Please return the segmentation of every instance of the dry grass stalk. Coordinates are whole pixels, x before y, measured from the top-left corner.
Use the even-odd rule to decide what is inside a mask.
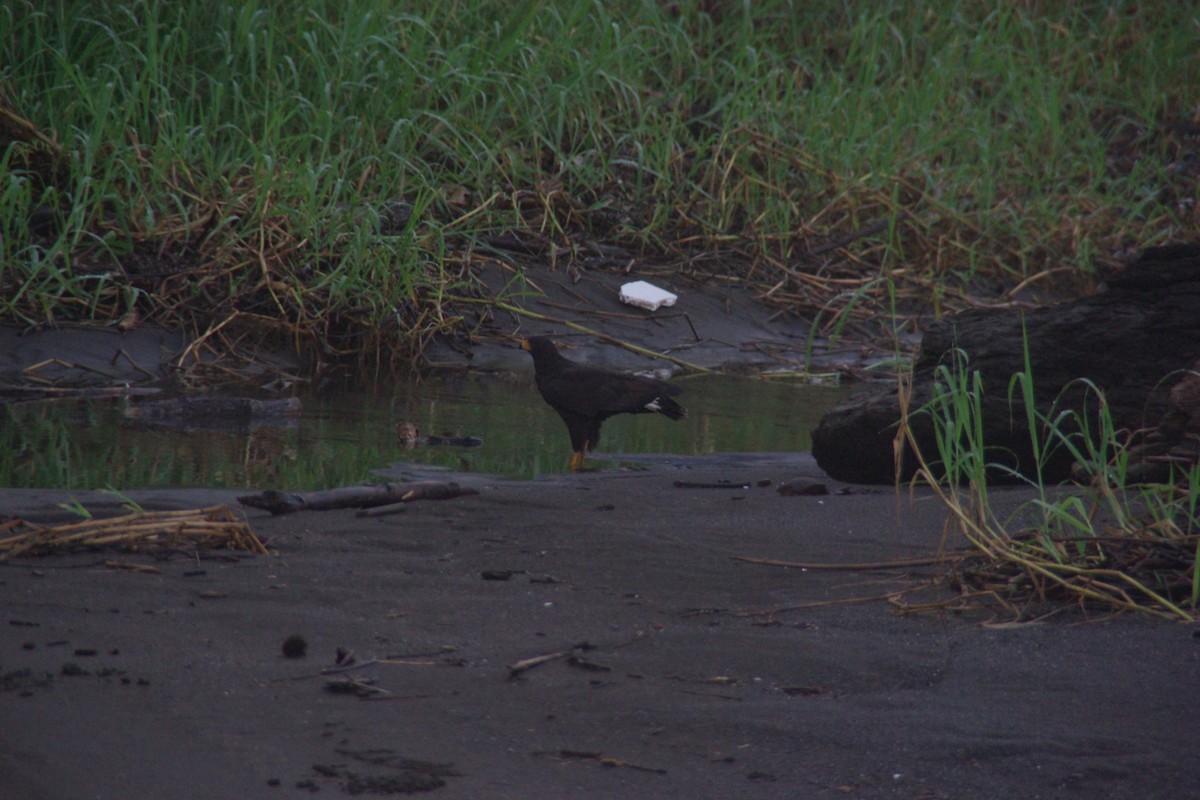
[[[246,522],[237,518],[227,505],[219,505],[206,508],[156,512],[137,512],[114,518],[89,520],[50,527],[45,527],[26,522],[11,526],[5,526],[5,530],[25,530],[0,540],[0,561],[16,558],[70,552],[80,549],[112,547],[127,551],[171,551],[185,548],[189,550],[222,548],[266,555],[268,550]]]

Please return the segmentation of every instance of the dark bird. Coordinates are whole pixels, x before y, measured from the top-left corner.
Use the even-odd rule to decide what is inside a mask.
[[[680,387],[652,378],[618,373],[579,364],[563,357],[548,337],[530,337],[522,340],[521,348],[531,353],[534,363],[537,389],[543,398],[562,418],[569,432],[573,453],[570,464],[572,471],[581,469],[587,454],[597,446],[602,422],[615,414],[656,412],[675,420],[686,418],[686,410],[670,397],[680,393]]]

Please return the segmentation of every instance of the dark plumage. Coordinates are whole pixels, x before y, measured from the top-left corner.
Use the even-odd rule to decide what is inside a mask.
[[[597,446],[602,422],[615,414],[656,412],[675,420],[686,418],[686,410],[670,397],[681,392],[679,387],[656,379],[613,372],[578,364],[561,355],[551,340],[545,337],[532,337],[522,340],[522,348],[531,353],[534,363],[537,387],[542,397],[562,418],[569,432],[573,453],[570,464],[573,471],[582,468],[587,453]]]

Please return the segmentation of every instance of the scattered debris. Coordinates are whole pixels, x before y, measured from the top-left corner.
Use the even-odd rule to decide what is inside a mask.
[[[529,670],[546,663],[571,656],[577,652],[592,650],[595,646],[585,641],[575,645],[567,649],[523,659],[509,665],[510,672],[508,678],[512,680]]]
[[[482,580],[493,581],[508,581],[513,575],[524,571],[518,570],[484,570],[480,573]]]
[[[381,748],[361,751],[337,749],[338,754],[366,765],[376,771],[369,773],[356,771],[343,764],[313,764],[312,768],[319,777],[341,780],[344,792],[351,795],[370,794],[411,794],[434,790],[446,785],[446,778],[461,776],[453,764],[441,763],[403,757],[388,749]]]
[[[291,659],[298,659],[306,656],[308,644],[306,639],[302,635],[294,634],[285,639],[282,645],[282,652],[285,657]]]
[[[351,677],[343,677],[325,682],[325,690],[333,694],[347,694],[363,698],[377,698],[391,696],[391,691],[375,686],[373,679],[359,679]]]
[[[48,672],[36,672],[28,668],[24,668],[0,674],[0,692],[16,692],[19,696],[26,697],[32,695],[36,689],[49,689],[53,683],[54,676]]]
[[[605,767],[622,767],[657,774],[668,774],[666,769],[644,766],[618,758],[608,756],[598,752],[567,749],[558,750],[558,755],[563,758],[583,759],[595,761]]]
[[[571,666],[589,671],[598,672],[612,672],[612,667],[575,655],[568,657],[566,663]]]
[[[782,483],[778,488],[778,493],[783,496],[821,496],[830,494],[828,487],[824,482],[809,478],[798,478]]]

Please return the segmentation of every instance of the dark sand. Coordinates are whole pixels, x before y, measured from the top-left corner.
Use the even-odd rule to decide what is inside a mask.
[[[1079,617],[1008,629],[985,628],[986,614],[899,615],[887,602],[832,605],[757,615],[746,612],[881,594],[905,585],[903,573],[798,571],[738,562],[731,555],[820,562],[875,561],[927,554],[938,546],[945,513],[931,499],[899,500],[889,489],[823,497],[781,497],[779,482],[818,472],[808,456],[649,459],[646,471],[605,471],[527,483],[462,476],[480,489],[479,496],[412,504],[399,516],[359,520],[351,511],[247,516],[273,555],[226,560],[94,554],[32,559],[0,567],[0,796],[13,799],[278,798],[424,788],[442,798],[1200,798],[1200,643],[1189,626],[1130,616],[1078,625]],[[347,672],[390,693],[374,701],[327,691],[319,670],[333,666],[337,648],[395,661]],[[3,490],[0,514],[62,519],[63,491]],[[233,501],[235,492],[165,490],[130,493],[151,510]],[[584,643],[591,648],[510,677],[510,664]],[[106,558],[158,566],[161,575],[114,570],[99,565]],[[307,658],[284,659],[280,645],[292,633],[307,638]],[[676,480],[748,482],[750,488],[675,488]],[[89,506],[115,508],[109,496],[81,495]],[[508,580],[485,580],[485,571],[513,571]],[[64,675],[68,663],[89,674]]]

